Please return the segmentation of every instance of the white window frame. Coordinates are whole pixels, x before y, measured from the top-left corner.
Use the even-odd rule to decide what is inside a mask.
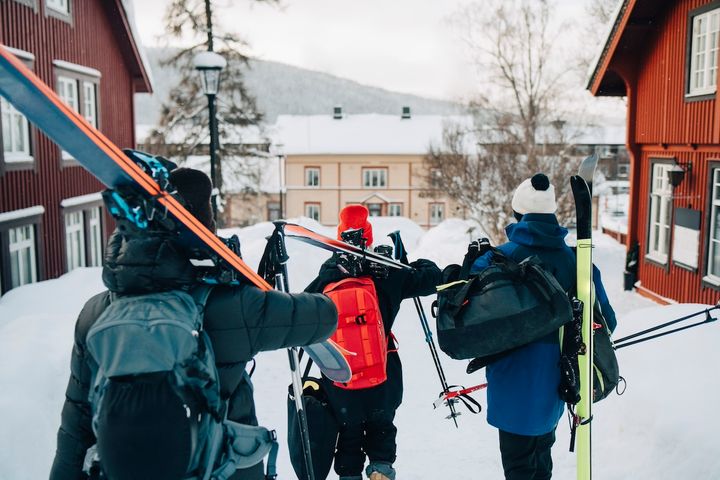
[[[671,163],[658,163],[652,163],[651,187],[648,224],[648,241],[646,258],[664,265],[668,263],[670,247],[673,199],[672,198],[672,187],[669,181],[668,173],[673,166]]]
[[[320,204],[314,203],[306,203],[305,206],[305,216],[309,218],[313,219],[319,222],[320,220],[320,208],[321,208]]]
[[[32,161],[30,142],[30,130],[28,120],[7,101],[2,97],[0,97],[0,122],[2,126],[3,160],[7,163]]]
[[[54,11],[62,14],[69,15],[70,11],[70,0],[46,0],[45,3],[46,8],[50,9]]]
[[[388,206],[388,216],[393,217],[401,217],[403,214],[403,204],[401,203],[389,203]]]
[[[93,267],[102,266],[103,258],[103,245],[102,222],[102,207],[94,207],[87,210],[87,215],[86,215],[88,226],[87,232],[89,237],[88,241],[89,247],[88,257],[89,259],[89,266]]]
[[[320,187],[320,168],[314,167],[305,167],[305,186],[310,187]]]
[[[720,7],[697,15],[692,18],[690,39],[691,43],[690,53],[689,90],[686,96],[694,96],[715,94],[717,87],[718,52],[720,36]]]
[[[37,247],[35,239],[36,233],[34,224],[26,224],[8,229],[10,267],[11,274],[10,276],[10,289],[37,282]]]
[[[66,267],[68,272],[80,267],[86,267],[85,228],[85,223],[82,209],[64,214],[66,254]]]
[[[97,128],[97,91],[96,93],[97,84],[89,81],[82,81],[83,97],[82,95],[83,106],[82,113],[84,117],[93,127]]]
[[[388,172],[387,168],[366,168],[362,170],[363,180],[363,188],[387,188],[388,180]]]
[[[445,203],[430,203],[429,208],[429,213],[430,215],[429,220],[429,224],[434,226],[440,224],[445,218]]]
[[[62,101],[76,112],[81,113],[80,109],[79,92],[78,84],[79,82],[78,78],[62,75],[58,75],[57,80],[57,92]],[[67,151],[63,150],[61,152],[61,158],[64,160],[71,160],[74,158]]]
[[[712,179],[710,195],[710,224],[708,230],[708,244],[706,264],[706,275],[703,279],[716,285],[720,285],[720,264],[715,271],[713,268],[713,259],[717,251],[720,253],[720,234],[717,238],[713,236],[715,231],[718,227],[716,221],[719,214],[720,216],[720,168],[711,168],[710,173]]]

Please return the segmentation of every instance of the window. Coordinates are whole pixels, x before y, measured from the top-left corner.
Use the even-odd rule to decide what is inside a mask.
[[[709,237],[708,242],[707,269],[707,276],[711,278],[716,283],[720,283],[720,168],[714,168],[712,171],[712,177],[710,215],[710,227],[708,233]]]
[[[713,94],[716,90],[718,43],[720,31],[720,8],[715,9],[701,13],[691,17],[691,27],[690,40],[691,44],[689,74],[689,87],[687,92],[689,96]]]
[[[394,217],[402,216],[403,204],[401,203],[390,203],[388,206],[388,216]]]
[[[366,206],[369,212],[369,216],[373,216],[374,217],[378,216],[382,216],[382,209],[383,205],[380,203],[367,203]]]
[[[1,96],[0,99],[0,111],[2,127],[3,158],[5,163],[20,162],[32,160],[30,145],[29,124],[26,118]]]
[[[96,91],[96,86],[93,82],[84,81],[82,82],[83,88],[83,107],[82,111],[85,118],[93,127],[97,128],[97,114]]]
[[[57,80],[57,92],[59,97],[70,107],[77,112],[80,112],[78,89],[78,81],[74,78],[63,76],[59,76]]]
[[[46,7],[51,10],[67,15],[69,14],[69,0],[46,0]]]
[[[93,267],[102,266],[103,254],[102,214],[102,209],[98,206],[87,211],[87,233],[89,238],[88,265]]]
[[[668,260],[668,256],[670,241],[670,235],[672,208],[672,188],[669,182],[668,175],[669,170],[672,168],[672,164],[666,163],[654,163],[652,172],[651,187],[649,229],[647,257],[652,260],[662,264],[666,264]]]
[[[433,188],[439,188],[440,186],[440,181],[442,177],[442,173],[441,169],[437,168],[433,168],[430,172],[430,186]]]
[[[275,221],[281,219],[281,210],[279,202],[267,202],[267,217],[268,221]]]
[[[314,203],[305,204],[305,216],[314,220],[320,221],[320,204]]]
[[[83,211],[77,211],[71,213],[65,214],[66,261],[67,271],[71,271],[76,268],[86,266],[85,257],[86,253],[85,248]]]
[[[55,59],[52,64],[58,69],[56,89],[59,97],[71,108],[82,115],[93,127],[99,128],[98,90],[100,72],[94,69]],[[71,160],[72,156],[68,152],[62,151],[62,160]]]
[[[619,164],[617,168],[617,177],[620,178],[628,178],[629,174],[629,165],[627,164]]]
[[[445,207],[444,203],[430,203],[430,225],[437,225],[443,221],[445,217]]]
[[[318,187],[320,184],[320,169],[315,167],[309,167],[305,169],[305,186]]]
[[[14,288],[22,285],[37,282],[37,261],[35,237],[35,225],[24,225],[8,229],[10,267],[11,283],[10,288]]]
[[[380,168],[378,169],[363,169],[363,186],[367,188],[372,188],[376,187],[383,188],[387,186],[387,169]]]

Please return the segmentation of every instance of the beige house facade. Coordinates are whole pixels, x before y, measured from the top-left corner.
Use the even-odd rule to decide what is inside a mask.
[[[337,108],[335,115],[293,116],[280,116],[276,125],[277,134],[276,143],[281,144],[284,152],[285,217],[290,218],[304,216],[315,219],[324,225],[332,226],[337,224],[339,211],[348,204],[359,203],[365,205],[373,216],[401,216],[409,218],[425,228],[438,224],[447,218],[464,216],[464,212],[453,202],[438,192],[430,192],[426,184],[427,172],[423,164],[423,156],[432,142],[440,142],[443,124],[450,117],[397,115],[338,115]]]

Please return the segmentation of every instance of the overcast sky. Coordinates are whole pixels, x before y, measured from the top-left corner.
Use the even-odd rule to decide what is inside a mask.
[[[280,7],[253,3],[248,0],[218,0],[217,14],[224,28],[241,33],[250,45],[252,55],[261,59],[276,61],[323,72],[391,90],[417,94],[433,98],[458,99],[472,91],[474,73],[463,53],[461,44],[446,19],[468,0],[283,0]],[[169,0],[133,0],[136,20],[142,42],[146,45],[158,45],[158,35],[163,33],[162,17]],[[560,17],[568,20],[584,17],[586,0],[556,0]]]

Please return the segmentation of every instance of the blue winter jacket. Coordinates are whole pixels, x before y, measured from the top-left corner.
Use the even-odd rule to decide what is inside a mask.
[[[487,422],[500,430],[521,435],[535,436],[553,432],[563,412],[564,404],[557,393],[560,380],[559,360],[560,356],[559,333],[554,332],[488,365],[486,373],[488,382],[487,397]],[[509,241],[498,247],[509,258],[519,261],[531,256],[537,256],[565,290],[569,291],[576,281],[576,264],[574,252],[563,241],[569,231],[559,225],[554,214],[525,214],[520,222],[507,226],[506,231]],[[489,265],[491,252],[475,260],[471,273],[478,273]]]

